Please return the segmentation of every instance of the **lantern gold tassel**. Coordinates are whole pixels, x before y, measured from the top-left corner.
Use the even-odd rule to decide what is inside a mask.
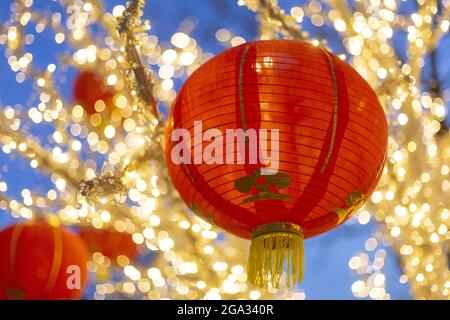
[[[303,235],[302,228],[297,225],[289,223],[270,223],[258,227],[253,231],[253,235],[250,250],[248,266],[248,281],[256,286],[267,289],[269,282],[273,288],[279,288],[282,274],[286,269],[286,286],[291,287],[302,281],[303,275],[303,258],[304,260]]]

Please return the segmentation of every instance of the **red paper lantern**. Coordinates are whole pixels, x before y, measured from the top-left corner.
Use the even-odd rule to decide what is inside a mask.
[[[83,71],[76,76],[73,90],[73,94],[75,99],[77,103],[81,104],[88,114],[92,114],[97,113],[95,106],[97,101],[101,100],[105,103],[105,107],[111,112],[114,108],[113,100],[114,96],[114,91],[105,84],[103,78],[98,74],[94,72],[90,71]]]
[[[76,299],[80,298],[86,285],[88,277],[86,266],[89,257],[86,246],[79,236],[61,228],[54,227],[44,222],[27,222],[16,224],[7,228],[0,232],[0,299],[25,299],[29,300],[40,299]]]
[[[134,259],[136,257],[138,250],[137,244],[133,240],[131,234],[104,229],[105,230],[91,229],[84,229],[80,232],[80,236],[84,239],[91,252],[99,252],[111,259],[114,260],[120,255],[126,256],[130,259]]]
[[[286,259],[288,271],[286,281],[289,287],[302,279],[303,240],[335,228],[351,216],[373,191],[382,174],[387,144],[387,125],[384,113],[374,92],[366,81],[346,63],[327,51],[308,43],[283,40],[250,42],[228,50],[210,60],[193,73],[181,89],[174,104],[168,121],[166,153],[169,172],[174,185],[186,203],[203,218],[236,235],[252,240],[248,270],[249,282],[265,287],[268,282],[277,288]],[[247,137],[244,146],[226,138],[226,129],[258,133],[258,142],[271,141],[278,129],[279,153],[279,165],[275,175],[261,174],[271,164],[259,157],[257,163],[249,161],[251,153],[255,150],[254,137]],[[269,143],[256,145],[257,151],[271,152]],[[237,163],[237,152],[244,149],[245,162]],[[263,129],[269,130],[271,135],[263,136]],[[193,121],[201,121],[201,129],[196,125]],[[206,163],[209,154],[214,161]],[[183,137],[183,127],[189,134]],[[230,163],[227,155],[236,162]],[[206,134],[212,128],[218,130]]]

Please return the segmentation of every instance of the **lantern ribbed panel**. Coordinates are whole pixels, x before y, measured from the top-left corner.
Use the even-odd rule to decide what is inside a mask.
[[[305,238],[330,230],[347,219],[373,191],[381,175],[385,158],[387,139],[387,126],[384,113],[371,87],[359,74],[343,61],[322,49],[306,43],[282,40],[251,42],[228,50],[210,60],[193,73],[181,89],[172,109],[166,136],[167,146],[166,154],[169,171],[174,185],[188,205],[203,217],[226,230],[243,237],[250,238],[252,230],[259,225],[276,222],[288,222],[302,226]],[[171,160],[171,149],[178,143],[170,140],[174,128],[187,128],[194,138],[194,121],[202,121],[203,132],[214,127],[224,133],[226,129],[278,129],[280,142],[280,161],[279,172],[290,177],[290,185],[273,192],[283,195],[284,199],[268,199],[244,202],[253,194],[236,190],[236,181],[249,176],[263,166],[252,164],[195,164],[175,165]],[[192,143],[192,157],[194,159],[194,143]],[[203,142],[203,149],[211,142]]]

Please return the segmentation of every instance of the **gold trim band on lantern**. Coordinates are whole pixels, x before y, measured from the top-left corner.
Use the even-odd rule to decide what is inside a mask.
[[[15,276],[15,270],[16,254],[18,242],[21,234],[25,226],[24,224],[17,224],[13,229],[11,238],[10,249],[10,263],[9,270],[13,277]]]
[[[303,230],[299,225],[291,223],[285,222],[278,222],[276,223],[270,223],[261,225],[255,228],[252,233],[253,238],[262,235],[270,233],[278,232],[282,232],[291,233],[301,236],[303,239]]]
[[[338,95],[338,91],[337,78],[334,63],[331,56],[327,50],[323,48],[321,48],[327,58],[330,67],[333,85],[334,96],[333,103],[333,119],[332,134],[329,149],[320,172],[323,173],[325,170],[331,157],[334,147],[335,140],[337,127],[338,107],[339,102]]]
[[[61,267],[62,262],[62,258],[63,242],[61,230],[58,228],[53,228],[52,232],[54,243],[54,249],[53,260],[48,280],[45,288],[48,292],[52,292],[53,289],[59,275]]]
[[[243,70],[246,57],[247,53],[249,49],[249,46],[246,46],[243,51],[240,62],[239,73],[239,105],[240,109],[241,119],[243,126],[244,132],[247,131],[247,127],[245,115],[244,98],[243,82],[244,80],[244,70]]]

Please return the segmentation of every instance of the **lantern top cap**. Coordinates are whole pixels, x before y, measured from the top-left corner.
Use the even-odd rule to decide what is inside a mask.
[[[291,223],[285,222],[277,222],[275,223],[270,223],[261,225],[257,227],[253,230],[253,237],[259,236],[265,234],[277,232],[282,232],[291,233],[302,236],[303,238],[303,230],[299,225]]]

